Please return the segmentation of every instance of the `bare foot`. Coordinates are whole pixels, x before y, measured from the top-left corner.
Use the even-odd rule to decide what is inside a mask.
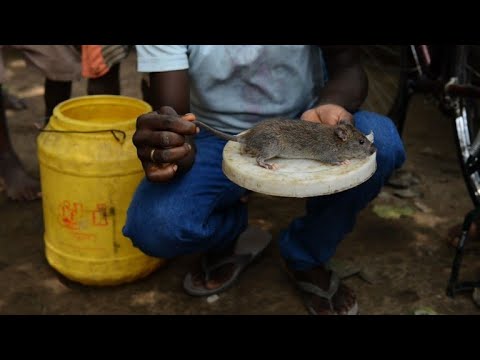
[[[233,274],[235,269],[235,265],[231,263],[226,264],[211,272],[209,281],[205,279],[201,264],[202,259],[200,258],[198,262],[194,266],[192,270],[193,278],[193,283],[196,288],[204,288],[208,290],[213,290],[221,287],[226,281],[230,280]],[[207,264],[215,263],[228,256],[233,254],[233,247],[221,253],[217,254],[209,254],[205,255],[206,257]]]
[[[41,197],[40,189],[40,185],[38,181],[28,176],[17,157],[14,153],[8,151],[0,154],[0,180],[3,180],[6,190],[7,197],[13,200],[34,200]]]

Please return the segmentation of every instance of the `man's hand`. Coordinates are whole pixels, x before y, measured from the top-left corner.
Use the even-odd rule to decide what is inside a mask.
[[[328,125],[335,125],[341,120],[347,120],[353,124],[353,115],[346,110],[342,107],[338,105],[330,104],[324,104],[316,107],[312,109],[308,110],[302,114],[301,119],[306,121],[317,122]]]
[[[193,142],[185,136],[197,134],[197,127],[189,121],[195,120],[194,114],[188,114],[184,116],[179,116],[173,108],[165,106],[161,108],[158,112],[152,112],[139,116],[137,120],[137,128],[133,138],[133,142],[137,149],[137,155],[141,162],[147,178],[153,182],[167,182],[173,178],[177,173],[187,171],[193,164],[195,154]]]

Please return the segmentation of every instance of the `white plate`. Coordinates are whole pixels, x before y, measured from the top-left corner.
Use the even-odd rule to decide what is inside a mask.
[[[274,158],[268,161],[279,166],[278,170],[270,170],[258,166],[254,157],[240,153],[240,143],[229,141],[223,151],[223,172],[230,180],[240,186],[255,192],[276,196],[302,198],[326,195],[343,191],[359,185],[369,179],[374,173],[376,169],[376,153],[363,160],[352,160],[346,165],[330,165],[312,160]]]

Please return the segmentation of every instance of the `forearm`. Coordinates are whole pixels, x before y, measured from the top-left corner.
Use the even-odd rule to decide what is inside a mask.
[[[318,105],[325,104],[333,104],[341,106],[351,113],[356,112],[366,99],[368,92],[368,78],[360,62],[360,58],[357,49],[353,46],[332,46],[327,48],[323,51],[327,69],[328,77],[328,81],[325,86],[320,90]]]
[[[182,115],[188,113],[190,108],[189,87],[189,83],[188,72],[185,70],[178,71],[150,73],[150,102],[154,110],[158,110],[164,106],[171,106],[178,114]]]
[[[329,80],[325,87],[320,92],[318,105],[325,104],[335,104],[341,106],[352,113],[358,110],[365,100],[368,88],[368,81],[365,72],[360,69],[353,67],[344,71],[341,76]]]

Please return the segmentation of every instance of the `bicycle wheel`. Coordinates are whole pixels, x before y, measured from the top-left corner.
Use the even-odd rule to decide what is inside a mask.
[[[480,142],[479,100],[471,98],[453,98],[455,121],[455,135],[457,150],[463,173],[470,196],[475,206],[480,206],[480,177],[479,168],[475,160],[478,156],[480,152]],[[460,85],[480,85],[480,46],[466,45],[458,45],[455,47],[454,58],[452,65],[452,76],[457,78]]]
[[[408,45],[359,45],[360,49],[362,64],[367,74],[369,83],[368,95],[363,105],[363,109],[379,113],[387,116],[395,123],[401,135],[408,108],[408,103],[412,92],[409,88],[409,77],[412,72],[412,66],[410,66],[409,53]]]

